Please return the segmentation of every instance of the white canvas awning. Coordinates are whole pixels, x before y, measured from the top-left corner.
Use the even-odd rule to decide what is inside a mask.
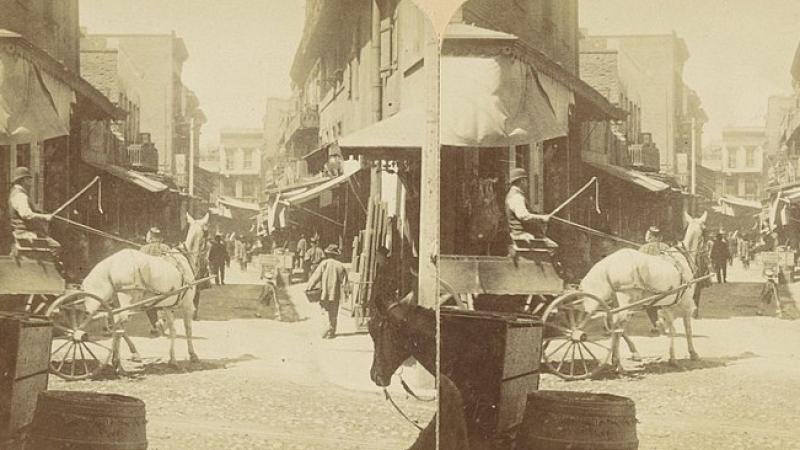
[[[442,58],[442,77],[441,128],[440,141],[442,145],[458,147],[504,147],[534,143],[566,135],[568,131],[566,121],[558,118],[550,97],[532,66],[510,56],[447,56]],[[408,151],[419,152],[424,141],[425,125],[425,113],[420,107],[410,106],[379,122],[339,139],[338,146],[346,154],[363,153],[372,155],[387,151]]]
[[[343,174],[332,178],[325,182],[292,196],[287,196],[279,201],[287,206],[296,206],[318,197],[323,193],[332,189],[349,180],[354,175],[362,169],[361,162],[353,160],[343,161],[342,167],[343,169]]]

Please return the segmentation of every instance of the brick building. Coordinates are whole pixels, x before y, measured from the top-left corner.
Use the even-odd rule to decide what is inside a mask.
[[[187,106],[199,107],[196,97],[182,84],[182,70],[184,62],[188,59],[188,53],[183,40],[174,33],[168,34],[86,34],[82,42],[82,51],[86,52],[108,50],[116,50],[119,58],[134,71],[139,74],[139,78],[127,77],[123,78],[131,83],[130,89],[138,93],[140,116],[140,129],[148,133],[159,154],[158,170],[169,175],[185,176],[190,132],[191,128],[189,124],[191,116],[187,111]]]
[[[640,128],[651,133],[653,143],[659,149],[661,171],[677,177],[683,186],[690,187],[691,134],[694,134],[696,150],[695,163],[701,162],[702,129],[707,120],[698,96],[683,82],[683,68],[689,57],[689,51],[684,40],[674,34],[634,35],[590,35],[585,30],[581,45],[581,53],[604,52],[616,52],[619,78],[629,91],[637,92],[641,116]]]

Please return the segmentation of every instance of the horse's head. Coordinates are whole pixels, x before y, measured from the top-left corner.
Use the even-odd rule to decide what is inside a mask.
[[[704,230],[707,217],[707,212],[704,212],[702,216],[698,218],[694,218],[684,211],[684,219],[687,225],[685,236],[683,242],[685,248],[690,251],[697,251],[702,240]]]
[[[374,315],[369,322],[369,332],[374,344],[374,354],[370,375],[373,382],[380,387],[385,387],[390,384],[392,375],[404,362],[412,356],[412,347],[411,336],[414,326],[413,321],[417,307],[413,300],[413,293],[398,301],[388,302],[382,299],[376,299]]]
[[[187,250],[192,256],[195,267],[197,267],[197,262],[202,256],[202,249],[205,242],[208,231],[209,214],[207,213],[202,219],[195,219],[187,212],[187,221],[189,225],[187,235],[184,243]]]

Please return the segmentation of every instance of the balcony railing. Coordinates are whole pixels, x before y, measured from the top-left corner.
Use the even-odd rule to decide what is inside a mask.
[[[153,143],[145,143],[141,144],[132,144],[127,147],[128,165],[133,168],[155,171],[158,169],[158,152]]]
[[[649,144],[632,144],[628,146],[628,154],[631,166],[641,170],[654,171],[658,171],[660,167],[660,163],[659,152],[656,146]]]
[[[285,141],[290,141],[296,132],[304,130],[315,130],[319,128],[319,114],[316,106],[307,105],[292,114],[286,122],[285,137]]]

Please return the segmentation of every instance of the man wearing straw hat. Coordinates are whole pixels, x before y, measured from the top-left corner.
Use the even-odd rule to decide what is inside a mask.
[[[337,245],[331,244],[325,250],[325,258],[314,271],[309,279],[306,290],[312,290],[319,284],[322,291],[320,297],[320,306],[327,314],[328,327],[322,337],[324,339],[331,339],[335,338],[338,319],[338,314],[340,302],[349,294],[349,290],[347,270],[343,264],[337,258],[341,256]]]
[[[511,170],[509,178],[510,187],[505,199],[505,211],[510,233],[510,237],[513,243],[530,241],[534,239],[544,237],[546,226],[549,220],[549,216],[545,214],[537,214],[530,211],[527,200],[528,182],[528,173],[523,169],[519,168],[515,168]]]
[[[9,219],[13,236],[20,239],[26,239],[45,238],[52,249],[60,248],[60,244],[49,236],[46,230],[46,223],[52,220],[52,215],[35,212],[29,194],[32,189],[32,175],[27,167],[16,167],[13,173],[12,186],[9,194],[8,203]]]

